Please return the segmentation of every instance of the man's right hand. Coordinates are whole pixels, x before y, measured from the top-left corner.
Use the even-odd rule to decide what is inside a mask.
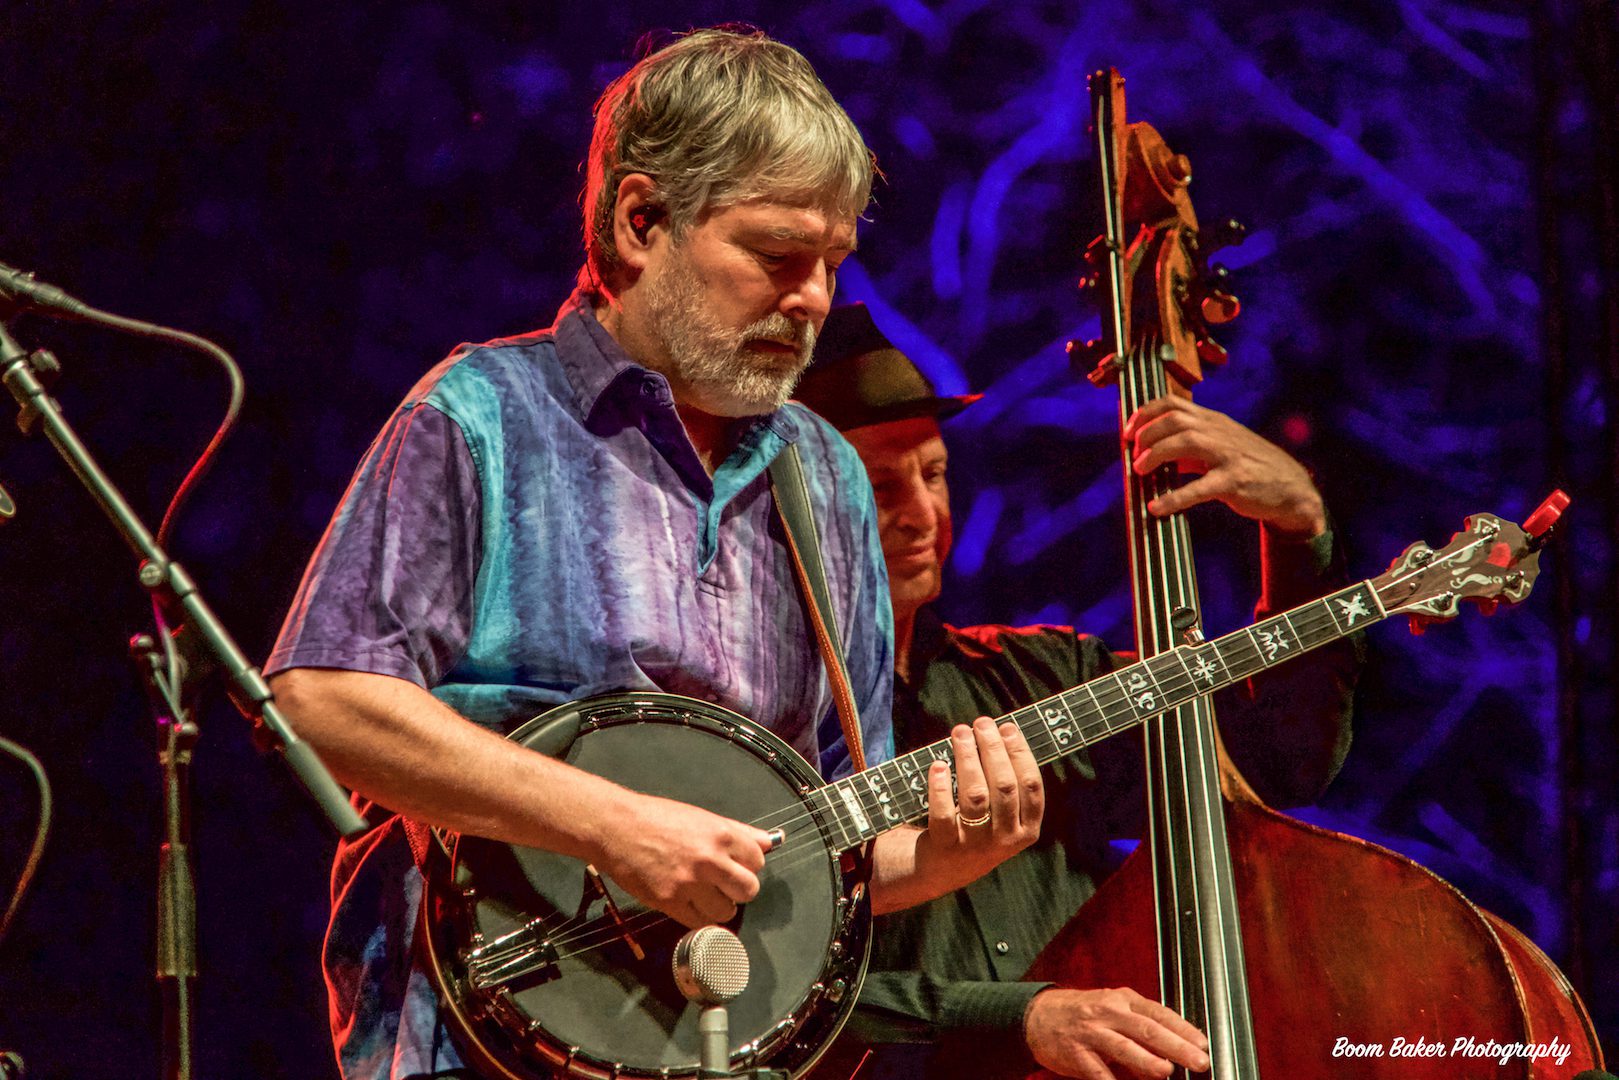
[[[682,802],[625,791],[626,799],[604,820],[607,831],[594,865],[603,873],[641,902],[693,928],[727,921],[735,915],[738,905],[754,898],[759,890],[758,874],[773,843],[770,833]]]
[[[322,757],[342,783],[405,815],[444,828],[506,843],[558,852],[591,863],[639,901],[693,928],[730,919],[739,903],[755,897],[771,836],[765,831],[680,802],[638,793],[515,743],[461,717],[422,688],[406,680],[371,673],[296,667],[273,676],[272,692],[297,731]]]
[[[1049,988],[1034,995],[1025,1017],[1025,1037],[1038,1064],[1061,1076],[1097,1080],[1143,1077],[1166,1078],[1173,1072],[1172,1062],[1197,1072],[1208,1070],[1207,1039],[1197,1028],[1170,1009],[1127,988],[1096,990]]]

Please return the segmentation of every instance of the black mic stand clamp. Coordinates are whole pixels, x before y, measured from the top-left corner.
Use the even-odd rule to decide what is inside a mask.
[[[41,348],[27,353],[22,361],[37,379],[42,389],[47,390],[54,385],[60,373],[60,364],[54,353],[47,349]],[[39,409],[30,401],[20,401],[16,425],[20,433],[27,436],[32,434],[40,418]]]

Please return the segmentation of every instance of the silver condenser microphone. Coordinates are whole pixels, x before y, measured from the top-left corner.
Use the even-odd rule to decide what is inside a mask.
[[[722,926],[707,926],[688,932],[678,941],[673,954],[672,965],[675,982],[686,999],[703,1007],[698,1023],[700,1044],[700,1077],[724,1077],[730,1075],[728,1015],[724,1005],[739,995],[746,988],[749,976],[749,959],[745,948],[735,934]]]

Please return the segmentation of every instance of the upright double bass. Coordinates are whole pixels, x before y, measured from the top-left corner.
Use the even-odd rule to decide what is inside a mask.
[[[1568,1077],[1603,1064],[1590,1018],[1564,976],[1530,940],[1417,863],[1368,842],[1298,822],[1264,805],[1221,748],[1211,704],[1204,697],[1148,723],[1145,728],[1149,811],[1147,840],[1097,892],[1039,958],[1027,977],[1078,987],[1128,986],[1171,1007],[1207,1032],[1215,1080],[1297,1080],[1314,1077],[1437,1080]],[[1112,295],[1103,317],[1106,339],[1090,346],[1093,382],[1119,385],[1121,425],[1138,407],[1167,394],[1189,395],[1205,364],[1225,359],[1208,328],[1235,315],[1238,307],[1206,260],[1217,241],[1200,235],[1188,192],[1191,168],[1148,124],[1125,122],[1123,79],[1113,70],[1095,73],[1090,84],[1106,231],[1089,251],[1092,267]],[[1146,505],[1175,482],[1168,468],[1137,478],[1125,448],[1126,510],[1138,647],[1144,658],[1170,650],[1197,631],[1199,606],[1188,527],[1183,517],[1154,518]],[[1546,1047],[1555,1039],[1568,1050],[1562,1059],[1521,1057],[1506,1047]]]

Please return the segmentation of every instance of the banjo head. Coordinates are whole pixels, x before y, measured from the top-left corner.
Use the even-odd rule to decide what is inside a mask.
[[[447,874],[431,874],[424,915],[429,962],[449,1024],[470,1063],[501,1077],[695,1077],[699,1067],[698,1007],[682,997],[672,974],[671,955],[687,927],[648,909],[574,858],[465,836],[455,843]],[[727,1005],[733,1068],[763,1065],[797,1074],[811,1066],[851,1012],[870,943],[864,889],[850,885],[810,794],[823,783],[803,758],[775,736],[728,709],[672,695],[638,694],[590,699],[553,709],[511,733],[513,740],[640,792],[684,801],[729,817],[785,831],[785,842],[766,857],[758,894],[729,925],[749,954],[748,986]]]

